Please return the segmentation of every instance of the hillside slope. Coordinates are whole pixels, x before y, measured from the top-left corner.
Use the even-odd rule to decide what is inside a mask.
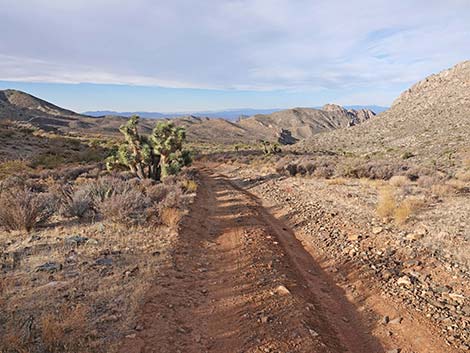
[[[333,131],[318,135],[313,139],[302,142],[298,147],[308,151],[320,149],[328,149],[338,151],[347,151],[356,154],[379,155],[387,157],[409,158],[417,162],[432,165],[450,166],[462,160],[462,156],[470,151],[470,132],[468,128],[470,124],[470,61],[465,61],[451,68],[429,77],[417,83],[400,95],[389,110],[380,114],[378,118],[350,129]]]

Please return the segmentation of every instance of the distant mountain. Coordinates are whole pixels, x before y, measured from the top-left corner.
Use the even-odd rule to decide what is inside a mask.
[[[120,116],[129,117],[133,115],[137,115],[143,118],[157,118],[155,119],[182,117],[191,115],[192,116],[215,118],[221,118],[236,122],[238,119],[260,114],[271,114],[285,109],[278,108],[266,109],[255,109],[247,108],[245,109],[222,110],[218,111],[202,111],[180,112],[163,113],[157,112],[121,112],[105,110],[101,111],[89,111],[82,113],[85,115],[97,117],[108,116]],[[367,109],[377,113],[383,112],[388,109],[387,107],[372,105],[354,105],[350,106],[345,106],[346,109],[357,110]],[[321,107],[315,107],[311,109],[321,109]]]
[[[235,121],[242,116],[249,116],[257,114],[269,114],[273,112],[281,110],[282,109],[252,109],[249,108],[245,109],[237,109],[231,110],[211,111],[185,112],[173,112],[167,113],[134,111],[136,112],[121,112],[105,110],[103,111],[87,111],[82,114],[96,117],[107,116],[120,116],[129,117],[133,115],[137,115],[143,118],[152,118],[156,119],[167,118],[172,118],[188,116],[193,116],[215,118],[221,118],[233,121]]]
[[[374,105],[347,105],[343,108],[354,110],[364,110],[362,109],[370,110],[377,114],[381,113],[389,109],[389,107]]]

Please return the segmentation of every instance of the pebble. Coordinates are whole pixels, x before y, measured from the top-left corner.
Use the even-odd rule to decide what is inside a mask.
[[[54,262],[47,262],[37,267],[36,266],[35,272],[47,272],[51,273],[56,272],[62,269],[62,265]]]
[[[397,280],[397,284],[406,286],[411,287],[412,285],[411,279],[407,276],[402,276]]]
[[[276,287],[275,291],[277,294],[284,295],[290,295],[290,292],[284,285],[280,285]]]

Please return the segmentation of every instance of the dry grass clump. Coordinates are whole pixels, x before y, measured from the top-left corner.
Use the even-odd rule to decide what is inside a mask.
[[[329,179],[327,182],[329,185],[343,185],[347,184],[347,179],[340,177],[338,178]]]
[[[42,316],[40,320],[41,340],[46,349],[50,352],[78,352],[85,343],[86,330],[87,326],[87,310],[82,306],[78,306],[70,309],[65,309],[56,314],[48,313]]]
[[[445,182],[443,182],[432,185],[431,192],[436,195],[441,197],[452,196],[460,193],[464,193],[468,192],[468,187],[466,183],[460,180],[452,179]]]
[[[392,187],[385,187],[380,189],[378,195],[378,201],[376,210],[378,215],[383,218],[387,218],[392,217],[394,213],[397,206],[397,201]]]
[[[160,217],[161,219],[161,223],[171,228],[176,228],[180,221],[182,216],[181,212],[179,209],[172,207],[164,207],[161,211]]]
[[[425,204],[424,200],[414,197],[409,197],[404,200],[398,205],[394,211],[394,219],[395,223],[401,225],[405,223],[412,215],[416,214],[419,210],[423,208]]]
[[[193,180],[189,179],[184,179],[181,183],[182,189],[183,187],[184,192],[189,193],[194,193],[196,192],[198,187],[197,183]]]
[[[35,192],[27,186],[20,186],[7,190],[3,190],[0,194],[0,226],[8,231],[15,230],[24,230],[29,232],[36,227],[44,224],[50,219],[56,210],[57,206],[57,200],[51,193],[45,193]]]
[[[402,225],[415,214],[424,207],[425,203],[423,199],[418,198],[414,196],[410,196],[399,202],[397,199],[394,188],[389,186],[379,189],[377,207],[376,211],[379,216],[386,219],[393,219],[396,224]]]

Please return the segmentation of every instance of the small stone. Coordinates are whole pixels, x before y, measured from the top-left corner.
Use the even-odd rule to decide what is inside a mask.
[[[98,240],[91,238],[89,238],[86,243],[86,245],[97,245],[99,244]]]
[[[86,237],[85,237],[78,235],[74,235],[64,239],[65,244],[70,245],[78,246],[86,243],[89,239]]]
[[[317,332],[312,329],[309,329],[309,332],[312,337],[318,337],[319,335]]]
[[[62,265],[57,263],[52,262],[48,262],[36,267],[35,272],[47,272],[51,273],[56,272],[62,269]]]
[[[277,294],[284,295],[290,295],[290,292],[284,285],[280,285],[276,287],[275,291]]]
[[[420,235],[415,233],[410,233],[405,236],[406,239],[412,241],[416,241],[424,237],[422,236],[424,235]]]
[[[361,239],[363,237],[359,234],[353,233],[354,234],[349,234],[347,238],[348,238],[349,241],[357,241]]]
[[[114,261],[110,258],[100,258],[95,261],[95,264],[101,266],[111,266],[113,262]]]
[[[409,277],[407,276],[402,276],[397,280],[397,284],[402,286],[406,286],[408,287],[412,286],[412,283]]]
[[[403,319],[400,317],[398,317],[389,321],[390,324],[399,324],[401,323]]]
[[[32,235],[29,241],[29,242],[33,242],[36,241],[41,240],[41,237],[38,235]]]
[[[372,228],[372,232],[375,236],[376,235],[382,232],[383,230],[383,228],[379,226],[375,227]]]
[[[178,327],[177,330],[177,332],[184,334],[185,334],[189,333],[189,329],[182,327]]]
[[[385,325],[389,323],[390,320],[388,316],[384,316],[381,321],[381,323]]]

